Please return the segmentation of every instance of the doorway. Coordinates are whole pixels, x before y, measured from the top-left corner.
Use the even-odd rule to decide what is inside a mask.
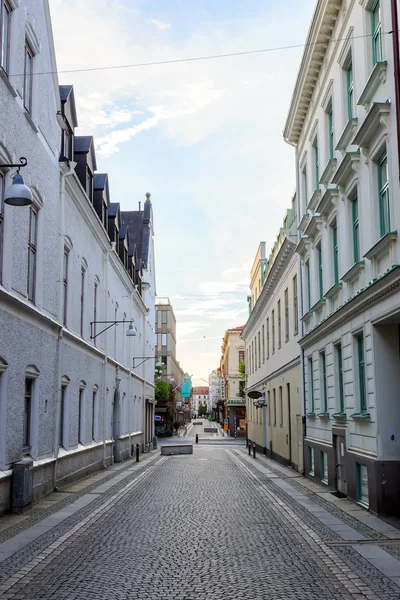
[[[334,439],[335,451],[336,473],[336,489],[339,497],[347,496],[347,483],[345,465],[345,437],[341,435],[336,435]]]

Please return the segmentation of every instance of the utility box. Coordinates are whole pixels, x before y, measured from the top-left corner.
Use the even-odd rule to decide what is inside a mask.
[[[33,479],[32,475],[33,465],[33,460],[27,457],[13,464],[12,500],[12,511],[15,513],[21,513],[31,505],[33,500]]]

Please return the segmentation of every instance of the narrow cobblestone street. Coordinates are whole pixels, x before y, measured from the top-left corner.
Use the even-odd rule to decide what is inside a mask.
[[[266,465],[261,457],[255,460],[247,455],[243,445],[196,445],[193,455],[162,457],[155,451],[138,465],[128,462],[104,482],[74,499],[73,492],[69,497],[70,503],[0,544],[0,597],[31,600],[48,599],[75,600],[105,599],[132,600],[152,599],[171,600],[241,599],[252,600],[372,599],[393,600],[400,598],[400,532],[396,535],[388,525],[387,534],[376,532],[350,517],[338,517],[329,502],[316,501],[309,492],[281,472]],[[79,484],[69,490],[79,490]]]

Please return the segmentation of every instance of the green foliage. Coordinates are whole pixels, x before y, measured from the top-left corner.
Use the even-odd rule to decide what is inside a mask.
[[[240,379],[244,381],[245,379],[245,363],[243,360],[241,363],[240,361],[238,368]]]
[[[202,404],[199,404],[198,413],[199,416],[207,414],[207,406]]]
[[[170,385],[168,382],[161,380],[162,381],[157,381],[155,385],[155,398],[157,402],[162,403],[167,403],[170,401],[171,389]]]
[[[160,380],[166,368],[165,365],[163,365],[157,366],[157,360],[156,360],[154,369],[156,370],[154,371],[155,381],[156,381]]]

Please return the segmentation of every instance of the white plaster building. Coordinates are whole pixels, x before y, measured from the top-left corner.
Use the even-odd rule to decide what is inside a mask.
[[[148,361],[138,369],[133,369],[133,356],[155,355],[154,310],[155,287],[152,210],[149,196],[138,218],[132,217],[142,243],[129,233],[130,213],[119,213],[119,205],[109,203],[108,176],[96,174],[96,161],[92,137],[74,137],[77,120],[72,86],[58,86],[48,2],[2,0],[0,31],[7,32],[9,44],[2,47],[0,78],[0,475],[0,513],[9,510],[14,464],[22,459],[32,462],[33,497],[37,498],[58,486],[130,454],[133,442],[145,447],[153,438],[154,362]],[[20,172],[33,192],[33,206],[20,208],[7,206],[3,201],[5,186],[9,184],[12,170],[1,169],[1,163],[15,163],[20,156],[26,156],[29,165]],[[125,337],[130,322],[137,330],[137,336]],[[53,72],[54,76],[32,77],[31,72]],[[25,73],[24,77],[8,78],[8,72]],[[106,333],[99,333],[109,325],[93,321],[111,321],[111,326]]]
[[[288,210],[285,220],[269,256],[263,263],[260,279],[263,284],[242,333],[242,337],[246,343],[246,379],[247,431],[248,439],[255,443],[258,449],[281,463],[290,465],[301,472],[303,467],[303,449],[300,364],[298,295],[299,291],[298,278],[298,258],[295,252],[297,238],[295,204],[295,198],[292,209]],[[251,270],[250,285],[251,291],[254,281],[254,272],[259,262],[260,247]],[[262,407],[255,405],[254,400],[248,397],[248,392],[259,392],[262,396],[259,401]]]
[[[209,402],[209,386],[198,386],[192,388],[192,409],[195,413],[197,417],[199,413],[199,405],[207,406],[208,408]]]
[[[395,72],[398,68],[393,56],[391,30],[398,31],[398,24],[392,22],[390,3],[382,0],[319,0],[313,16],[284,132],[285,140],[296,148],[298,209],[300,238],[297,248],[302,264],[302,347],[306,417],[305,456],[307,473],[376,512],[399,512],[400,414],[397,401],[400,384],[399,340],[400,306],[400,250],[397,232],[400,228],[399,181],[399,138],[397,134]]]
[[[218,370],[213,370],[209,376],[209,413],[216,417],[217,405],[220,399],[220,379],[218,374]]]

